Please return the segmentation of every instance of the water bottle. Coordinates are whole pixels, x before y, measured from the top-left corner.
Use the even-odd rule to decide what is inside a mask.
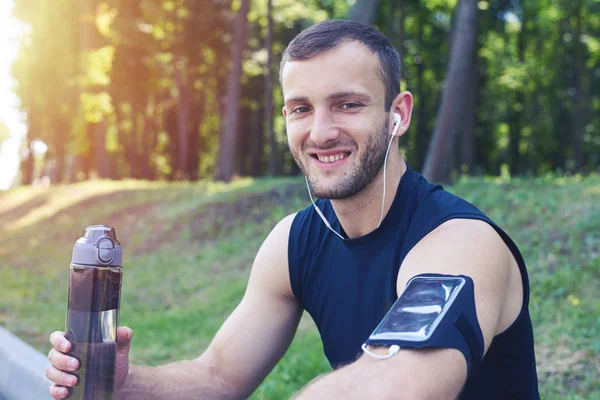
[[[113,399],[116,355],[116,331],[118,326],[122,271],[122,250],[113,227],[102,225],[94,225],[86,228],[82,236],[74,245],[70,270],[66,327],[66,337],[72,344],[70,355],[78,359],[81,366],[75,374],[78,378],[78,384],[74,386],[69,399],[98,400]]]

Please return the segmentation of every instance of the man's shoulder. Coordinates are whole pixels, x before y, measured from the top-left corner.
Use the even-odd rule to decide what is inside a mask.
[[[266,240],[281,241],[287,241],[294,221],[298,213],[293,213],[286,216],[279,221],[272,230]]]

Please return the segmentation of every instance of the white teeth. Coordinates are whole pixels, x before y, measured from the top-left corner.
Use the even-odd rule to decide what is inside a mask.
[[[332,163],[334,162],[342,159],[345,158],[345,154],[343,153],[332,156],[318,156],[319,161],[326,163]]]

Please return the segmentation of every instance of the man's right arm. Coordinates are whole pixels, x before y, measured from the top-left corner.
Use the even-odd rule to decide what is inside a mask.
[[[292,293],[289,276],[287,253],[289,232],[294,215],[283,219],[271,232],[261,247],[254,262],[245,294],[241,302],[219,330],[206,351],[198,358],[194,360],[177,362],[157,367],[148,367],[131,365],[123,386],[116,393],[116,399],[230,399],[247,398],[262,381],[289,347],[301,317],[302,309]]]

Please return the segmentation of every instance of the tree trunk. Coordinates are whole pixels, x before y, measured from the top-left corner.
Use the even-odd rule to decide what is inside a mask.
[[[66,144],[68,136],[69,136],[67,131],[68,123],[64,119],[64,117],[59,115],[57,119],[57,123],[55,125],[55,141],[53,145],[55,152],[56,159],[55,174],[55,183],[62,183],[64,179],[65,164],[66,150]]]
[[[472,78],[469,74],[472,68],[473,53],[475,49],[476,31],[478,12],[476,0],[459,0],[456,13],[447,77],[441,100],[436,123],[436,128],[428,149],[423,172],[428,179],[434,182],[448,182],[450,177],[452,149],[460,116],[464,106],[465,96],[463,88],[468,87]]]
[[[478,55],[481,44],[476,38],[471,66],[472,68],[470,72],[471,81],[471,85],[466,88],[466,94],[465,105],[463,114],[459,153],[458,159],[462,173],[468,174],[472,174],[475,156],[474,153],[475,129],[476,129],[477,103],[479,96],[479,63]],[[480,26],[478,20],[476,36],[479,34]]]
[[[290,171],[290,175],[293,176],[297,176],[301,174],[301,171],[299,167],[296,162],[292,160],[291,168]]]
[[[199,128],[201,116],[205,113],[203,105],[197,103],[192,103],[192,108],[193,110],[189,128],[188,139],[188,161],[187,163],[186,174],[188,178],[193,181],[198,180],[199,176],[199,152],[200,130]]]
[[[380,0],[357,0],[353,7],[351,8],[348,19],[356,21],[365,23],[370,25],[374,23],[376,17],[379,1]]]
[[[33,182],[34,167],[35,161],[32,146],[32,140],[28,138],[27,147],[27,152],[23,161],[22,162],[22,167],[21,169],[23,174],[22,179],[22,185],[31,185]],[[31,137],[31,130],[29,128],[28,137]]]
[[[558,96],[554,95],[562,88],[568,87],[571,83],[566,74],[561,73],[547,86],[546,97],[549,93],[553,94],[554,103],[552,115],[553,120],[552,127],[552,136],[556,144],[553,150],[549,154],[548,161],[553,169],[564,169],[568,168],[568,151],[570,150],[569,141],[571,138],[569,134],[573,128],[573,119],[566,104],[567,102]],[[563,46],[559,46],[556,51],[555,58],[558,64],[558,71],[567,71],[572,66],[568,60],[569,56],[569,51]],[[558,23],[558,37],[563,37],[569,30],[567,17]]]
[[[386,19],[385,34],[390,40],[394,44],[396,44],[395,25],[394,15],[395,11],[396,2],[393,0],[387,0],[386,9]]]
[[[512,120],[510,124],[509,155],[511,176],[514,176],[522,172],[522,163],[520,149],[521,134],[525,104],[525,89],[523,83],[515,95],[515,103],[512,110]],[[520,65],[523,66],[524,62],[524,55],[526,43],[526,37],[527,13],[525,9],[526,5],[523,1],[521,5],[522,10],[521,27],[519,34],[517,54]]]
[[[466,88],[466,96],[463,121],[462,132],[460,143],[460,167],[464,174],[471,174],[473,169],[474,155],[474,134],[476,122],[476,98],[478,94],[478,83],[477,62],[475,60],[471,74],[473,77],[473,83],[470,87]]]
[[[176,107],[177,137],[177,148],[176,175],[178,180],[186,180],[190,178],[187,174],[189,159],[188,154],[190,150],[188,147],[190,130],[191,104],[191,88],[188,87],[189,83],[186,78],[182,76],[182,71],[178,68],[175,73],[175,78],[178,91],[178,95]]]
[[[247,17],[249,6],[249,0],[242,0],[241,6],[236,17],[234,25],[233,40],[231,44],[231,56],[232,64],[227,83],[227,98],[224,111],[224,118],[222,118],[221,128],[219,158],[217,168],[216,179],[226,182],[230,182],[233,174],[234,157],[236,147],[237,131],[239,112],[241,85],[240,81],[242,74],[242,62],[247,26]]]
[[[585,117],[584,85],[585,61],[585,51],[581,36],[582,32],[583,18],[582,14],[583,0],[579,0],[576,7],[575,24],[573,35],[574,47],[574,66],[573,85],[575,89],[575,93],[573,97],[572,123],[573,129],[572,129],[573,171],[579,171],[583,164],[583,137],[586,124]]]
[[[418,53],[415,57],[415,62],[417,70],[416,75],[415,96],[416,118],[416,125],[415,150],[411,161],[418,170],[422,170],[428,142],[429,133],[427,124],[429,120],[428,113],[428,97],[427,93],[428,89],[425,85],[424,75],[425,67],[425,59]],[[417,32],[416,39],[419,53],[423,53],[425,47],[424,40],[424,33],[423,26],[425,25],[427,17],[420,11],[417,23]]]
[[[95,22],[95,17],[97,0],[87,0],[80,3],[83,26],[80,45],[83,53],[90,51],[100,46],[101,36],[97,29]],[[96,145],[93,151],[95,160],[94,168],[99,177],[106,178],[109,176],[108,169],[108,155],[105,143],[105,135],[106,123],[102,122],[94,124],[87,121],[88,126],[88,133],[90,134],[89,139],[95,141]],[[101,90],[97,87],[89,87],[83,91],[96,94]]]
[[[151,155],[153,147],[153,137],[156,135],[155,130],[154,121],[152,116],[149,117],[144,114],[143,123],[143,132],[141,136],[141,143],[140,147],[142,152],[140,156],[141,164],[141,178],[147,180],[153,180],[153,171],[151,167]]]
[[[265,142],[265,136],[263,135],[265,122],[267,122],[262,118],[256,118],[256,124],[257,134],[250,144],[250,153],[252,156],[249,167],[251,176],[259,176],[263,174],[263,158]],[[269,155],[269,163],[273,162],[273,176],[276,171],[276,155],[271,153]],[[271,168],[270,164],[268,168]],[[264,114],[264,110],[262,110]]]
[[[99,178],[107,179],[110,178],[109,162],[109,158],[108,153],[106,149],[106,121],[102,121],[96,124],[91,124],[92,131],[96,138],[95,141],[95,147],[96,171]]]
[[[404,69],[404,58],[406,54],[405,39],[405,31],[406,9],[406,0],[399,0],[400,8],[400,13],[398,35],[397,46],[400,56],[401,74],[408,82],[408,71]],[[389,0],[393,2],[397,0]],[[419,28],[422,29],[422,27]]]
[[[273,30],[272,7],[272,0],[267,0],[267,14],[268,26],[265,46],[267,50],[267,69],[265,77],[265,121],[266,123],[269,147],[269,165],[268,172],[270,176],[275,176],[276,170],[276,155],[278,151],[273,124],[273,79],[272,56],[272,40]],[[256,173],[255,166],[251,169]]]

